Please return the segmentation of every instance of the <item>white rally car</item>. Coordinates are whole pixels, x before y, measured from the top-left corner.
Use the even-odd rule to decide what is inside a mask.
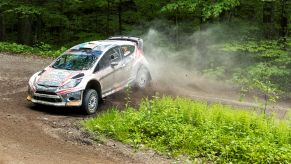
[[[126,87],[135,85],[140,88],[145,88],[150,81],[151,77],[148,67],[148,64],[143,54],[143,40],[135,37],[111,37],[106,40],[88,42],[77,45],[69,49],[43,70],[36,73],[30,78],[29,83],[27,100],[37,104],[41,104],[55,106],[81,106],[87,114],[92,114],[96,112],[98,106],[98,102],[103,98],[125,88]]]

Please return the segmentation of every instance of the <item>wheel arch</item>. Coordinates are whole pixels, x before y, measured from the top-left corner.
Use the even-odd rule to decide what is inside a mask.
[[[138,67],[137,71],[136,72],[135,76],[137,76],[137,75],[142,68],[143,68],[147,71],[149,78],[150,82],[152,79],[152,77],[150,72],[147,66],[143,64],[140,64]]]
[[[99,81],[95,80],[90,80],[87,84],[85,90],[89,89],[93,89],[97,91],[99,99],[102,99],[102,94],[101,83],[100,85]]]

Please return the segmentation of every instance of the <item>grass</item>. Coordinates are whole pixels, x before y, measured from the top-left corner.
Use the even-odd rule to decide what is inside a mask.
[[[0,42],[0,52],[19,54],[30,54],[47,57],[57,57],[65,51],[66,49],[65,47],[61,47],[61,48],[56,50],[51,47],[50,45],[42,43],[38,44],[33,47],[30,46],[13,43],[5,42]]]
[[[290,120],[279,120],[274,117],[266,117],[252,112],[235,109],[231,107],[218,104],[214,104],[210,105],[204,102],[199,102],[181,98],[164,97],[160,98],[157,97],[152,100],[143,100],[138,109],[129,107],[123,111],[112,109],[99,115],[95,118],[90,119],[82,122],[85,128],[95,133],[96,137],[104,135],[107,137],[118,140],[138,148],[142,146],[153,149],[161,153],[176,157],[180,155],[186,155],[192,159],[200,159],[204,161],[211,161],[221,163],[233,162],[238,163],[291,163],[291,133]]]

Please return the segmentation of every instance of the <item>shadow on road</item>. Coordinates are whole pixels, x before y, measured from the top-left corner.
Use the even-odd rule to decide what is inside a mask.
[[[28,104],[27,107],[32,110],[35,111],[44,113],[52,115],[63,116],[79,117],[83,117],[86,116],[82,110],[78,107],[59,107],[49,106],[37,104]]]
[[[50,106],[35,104],[28,102],[27,107],[32,110],[35,111],[45,113],[52,115],[61,116],[82,117],[93,117],[112,108],[122,109],[124,108],[126,103],[129,103],[129,105],[134,106],[138,106],[138,105],[142,98],[154,96],[154,92],[152,90],[148,91],[141,91],[135,90],[130,92],[130,94],[129,94],[125,91],[121,91],[105,98],[102,102],[99,102],[99,104],[98,109],[96,114],[90,116],[86,115],[83,111],[81,107],[58,107]]]

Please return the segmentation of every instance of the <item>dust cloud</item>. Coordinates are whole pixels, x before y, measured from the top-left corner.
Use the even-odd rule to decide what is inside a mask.
[[[175,93],[178,95],[184,95],[190,94],[189,92],[203,95],[208,94],[214,94],[220,98],[222,92],[227,95],[235,89],[230,81],[222,80],[218,80],[216,76],[211,76],[204,70],[211,70],[210,67],[218,68],[218,66],[223,66],[223,68],[227,68],[234,63],[231,58],[224,56],[220,56],[214,46],[218,45],[217,28],[211,28],[202,32],[197,32],[191,35],[180,38],[178,43],[172,40],[164,34],[153,29],[150,29],[147,34],[142,37],[144,40],[145,55],[149,62],[150,66],[150,70],[153,80],[153,86],[161,88],[165,91],[170,91]],[[215,74],[223,74],[225,70],[222,71]]]

